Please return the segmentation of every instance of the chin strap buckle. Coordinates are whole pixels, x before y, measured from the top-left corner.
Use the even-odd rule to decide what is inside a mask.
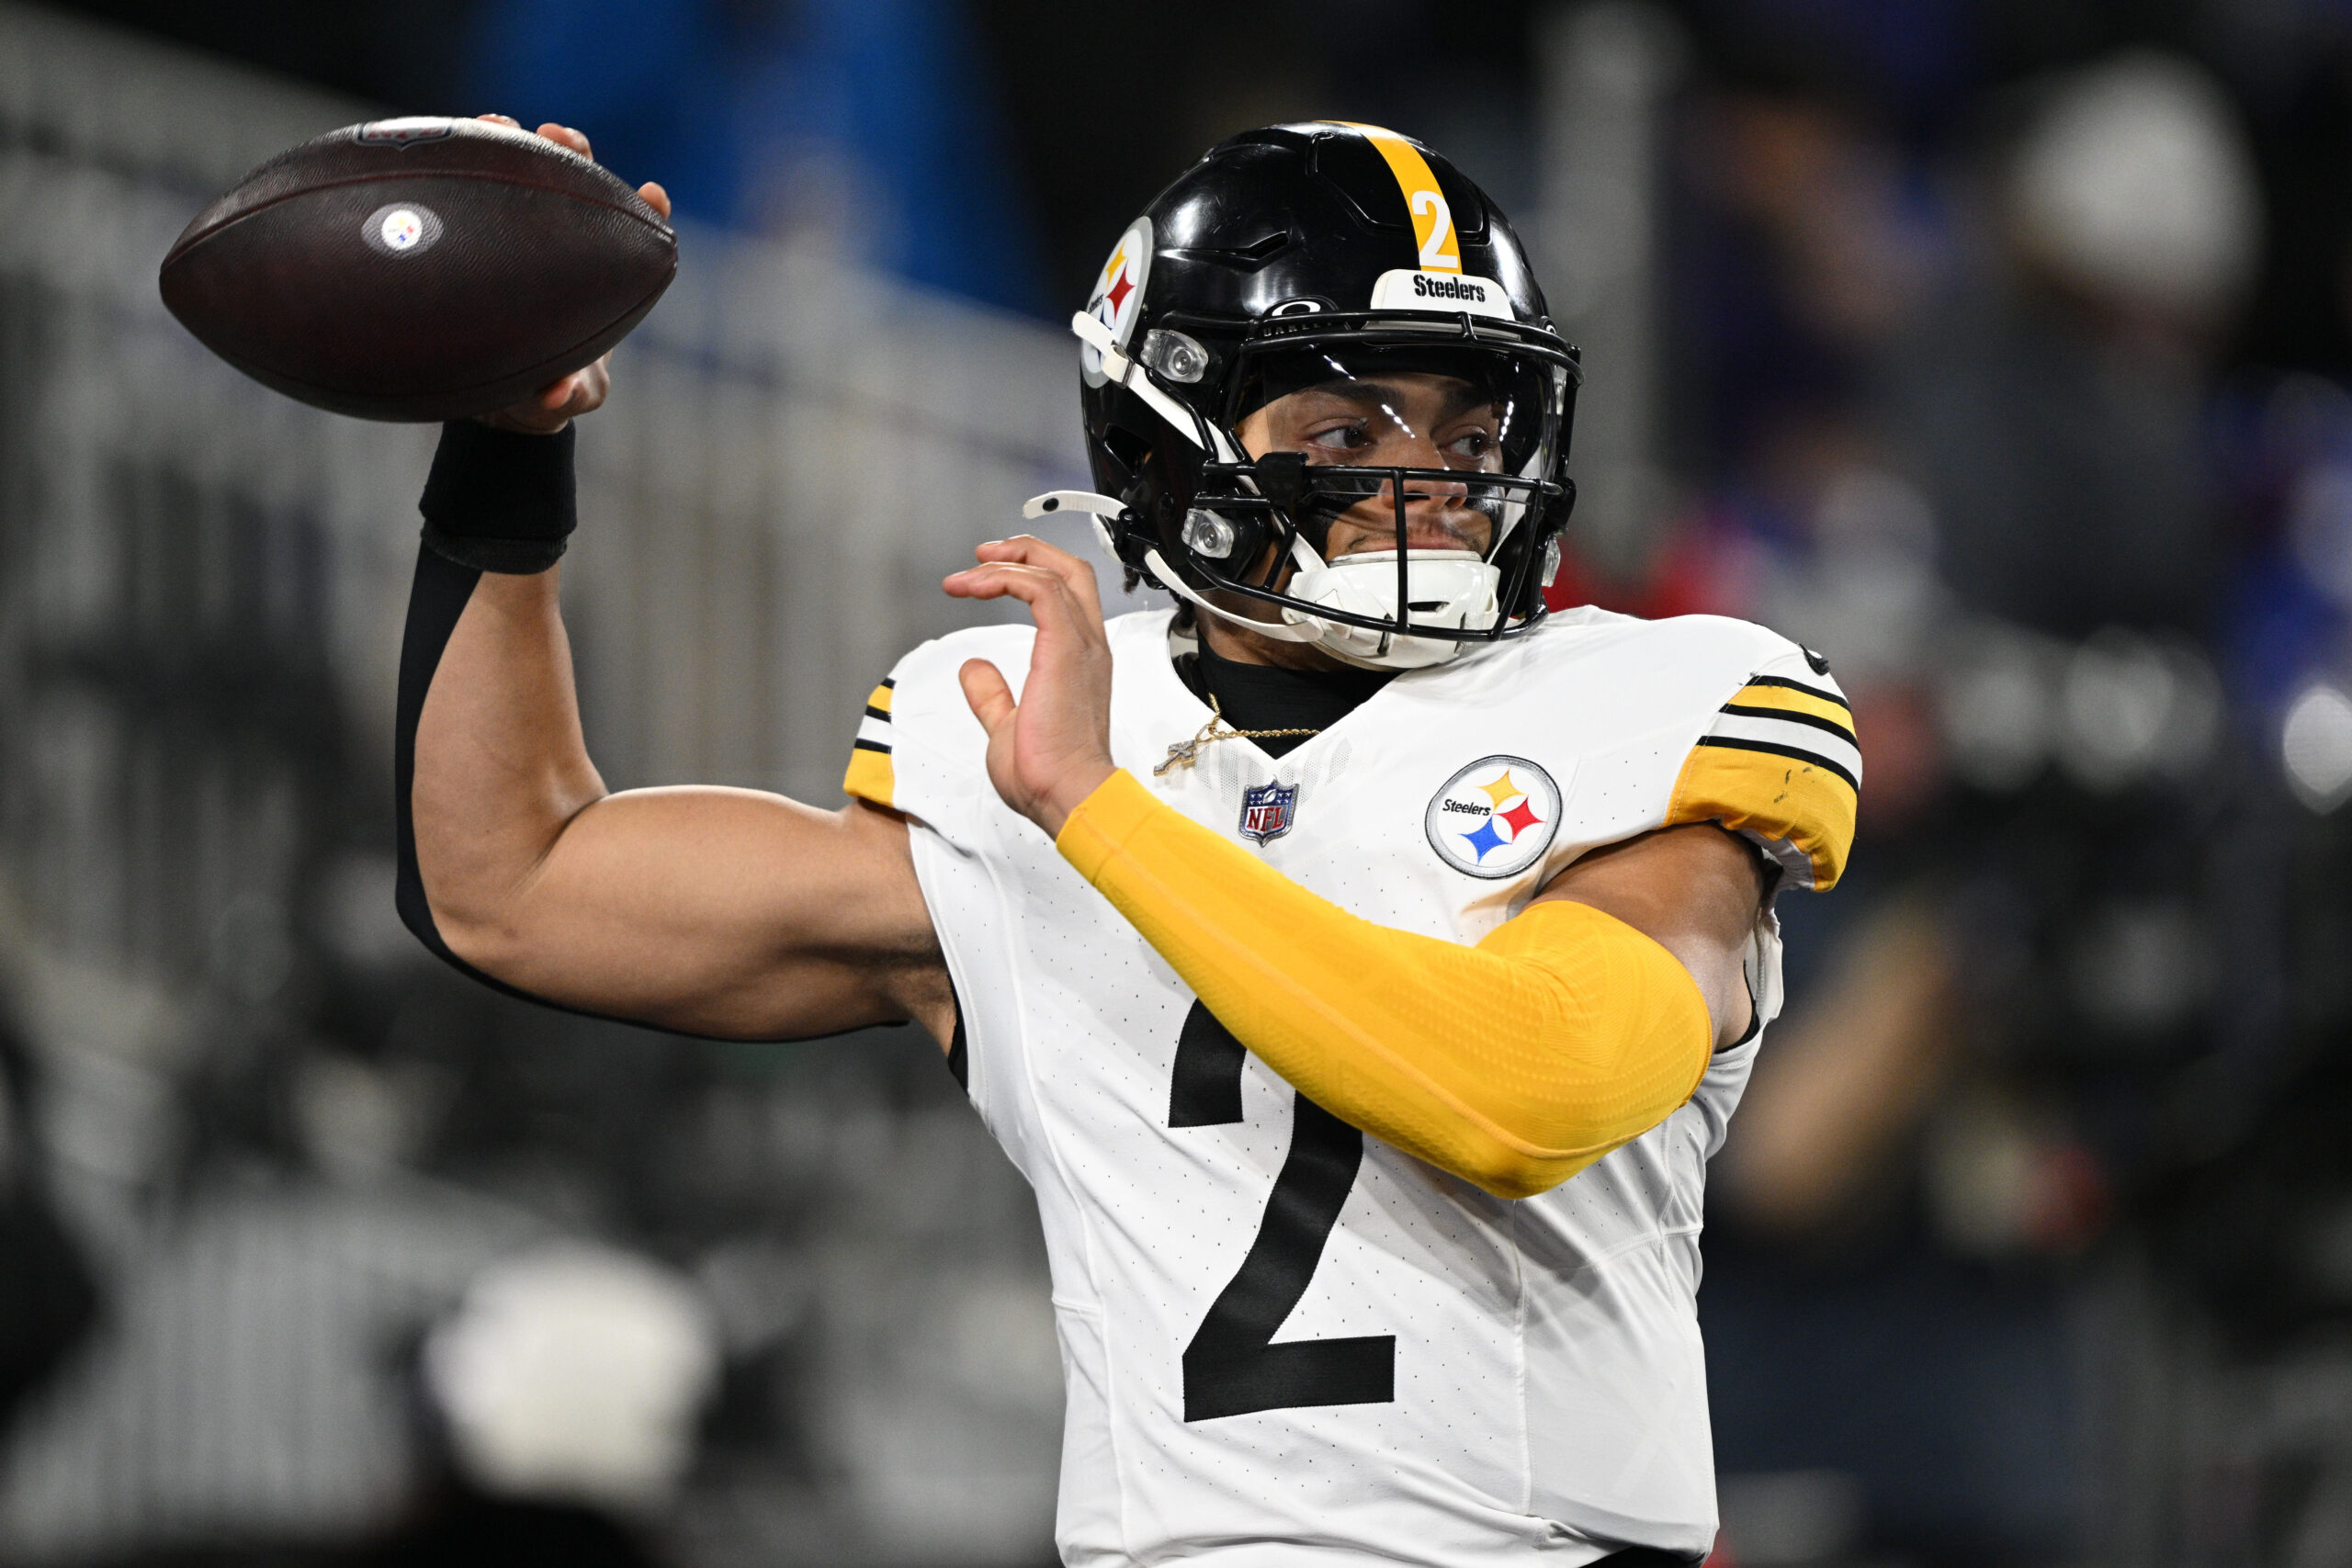
[[[1105,519],[1115,519],[1125,510],[1118,501],[1096,492],[1076,490],[1055,490],[1032,497],[1023,506],[1023,517],[1032,520],[1062,511],[1077,512]]]
[[[1032,520],[1066,511],[1092,516],[1097,541],[1115,563],[1120,558],[1112,524],[1126,510],[1120,502],[1096,492],[1075,490],[1056,490],[1030,498],[1022,507],[1024,519]]]

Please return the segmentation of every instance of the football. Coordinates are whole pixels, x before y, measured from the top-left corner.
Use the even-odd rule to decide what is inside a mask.
[[[596,163],[531,133],[481,120],[416,118],[355,125],[311,140],[263,164],[192,220],[164,259],[159,282],[165,306],[198,339],[228,362],[276,390],[329,411],[380,421],[437,421],[486,412],[513,403],[600,356],[645,318],[675,275],[674,231],[632,188]]]

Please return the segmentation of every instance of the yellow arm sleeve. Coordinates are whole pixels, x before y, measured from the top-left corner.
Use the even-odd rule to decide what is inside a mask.
[[[1377,925],[1341,910],[1161,802],[1125,771],[1115,773],[1068,818],[1057,846],[1142,934],[1238,1039],[1310,1100],[1348,1122],[1502,1198],[1523,1198],[1550,1189],[1665,1119],[1694,1092],[1712,1055],[1713,1028],[1702,996],[1687,969],[1654,940],[1592,907],[1561,900],[1536,904],[1473,947]]]

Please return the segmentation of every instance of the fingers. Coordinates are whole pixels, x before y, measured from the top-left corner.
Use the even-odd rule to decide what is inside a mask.
[[[1065,583],[1079,602],[1091,608],[1099,617],[1101,611],[1099,586],[1092,567],[1083,559],[1033,536],[1023,535],[983,544],[976,548],[976,558],[986,564],[1010,563],[1026,566],[1051,573]]]
[[[593,412],[601,406],[609,391],[609,355],[546,387],[536,397],[537,405],[551,413],[560,413],[568,418]]]
[[[555,122],[546,122],[537,128],[537,134],[586,157],[594,158],[592,144],[584,133],[576,129]],[[639,187],[638,194],[666,220],[672,216],[672,202],[665,188],[657,183],[649,182]],[[483,114],[476,118],[520,130],[520,123],[513,118],[500,114]]]
[[[999,668],[989,661],[976,659],[966,661],[959,669],[959,683],[975,716],[991,737],[1016,713],[1016,707],[1009,685]]]
[[[536,133],[543,138],[556,142],[585,157],[594,158],[590,141],[583,133],[575,129],[554,122],[547,122],[537,126]],[[522,129],[520,122],[511,116],[494,113],[487,113],[474,117],[479,120],[518,130]]]
[[[1103,623],[1099,609],[1089,597],[1081,596],[1068,581],[1048,570],[1016,562],[990,562],[951,575],[942,585],[950,596],[980,600],[1012,597],[1027,606],[1041,634],[1070,637],[1097,643],[1104,641]]]
[[[984,600],[1012,596],[1029,608],[1040,633],[1100,644],[1105,639],[1100,600],[1091,568],[1073,556],[1034,536],[1023,536],[985,544],[975,549],[980,564],[945,578],[942,587],[951,596]]]
[[[1091,602],[1082,600],[1062,578],[1041,569],[1013,562],[988,563],[951,576],[942,585],[950,596],[978,600],[1013,598],[1025,605],[1038,631],[1040,658],[1048,648],[1063,648],[1074,651],[1106,649],[1107,637],[1102,614]]]
[[[537,396],[537,406],[550,413],[560,413],[567,417],[591,411],[583,405],[593,396],[593,378],[586,369],[570,375],[544,389]]]
[[[537,133],[585,157],[594,158],[589,141],[584,134],[575,129],[553,122],[540,124]]]
[[[610,383],[606,358],[545,387],[526,400],[481,418],[493,427],[526,434],[552,434],[562,429],[571,419],[597,410],[606,399]]]
[[[1052,600],[1062,605],[1074,605],[1075,601],[1067,585],[1049,572],[1012,563],[990,563],[952,574],[943,581],[943,588],[950,596],[984,600],[1011,596],[1035,606],[1042,600]]]

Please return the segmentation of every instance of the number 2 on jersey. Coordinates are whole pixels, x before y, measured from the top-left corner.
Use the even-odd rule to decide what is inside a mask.
[[[1287,1407],[1390,1402],[1394,1397],[1395,1337],[1384,1336],[1272,1343],[1272,1337],[1295,1308],[1311,1280],[1362,1162],[1363,1134],[1297,1094],[1292,1141],[1254,1240],[1238,1269],[1213,1303],[1182,1358],[1187,1422]],[[1175,1057],[1169,1122],[1175,1129],[1241,1122],[1241,1079],[1247,1049],[1196,999],[1184,1020]]]

